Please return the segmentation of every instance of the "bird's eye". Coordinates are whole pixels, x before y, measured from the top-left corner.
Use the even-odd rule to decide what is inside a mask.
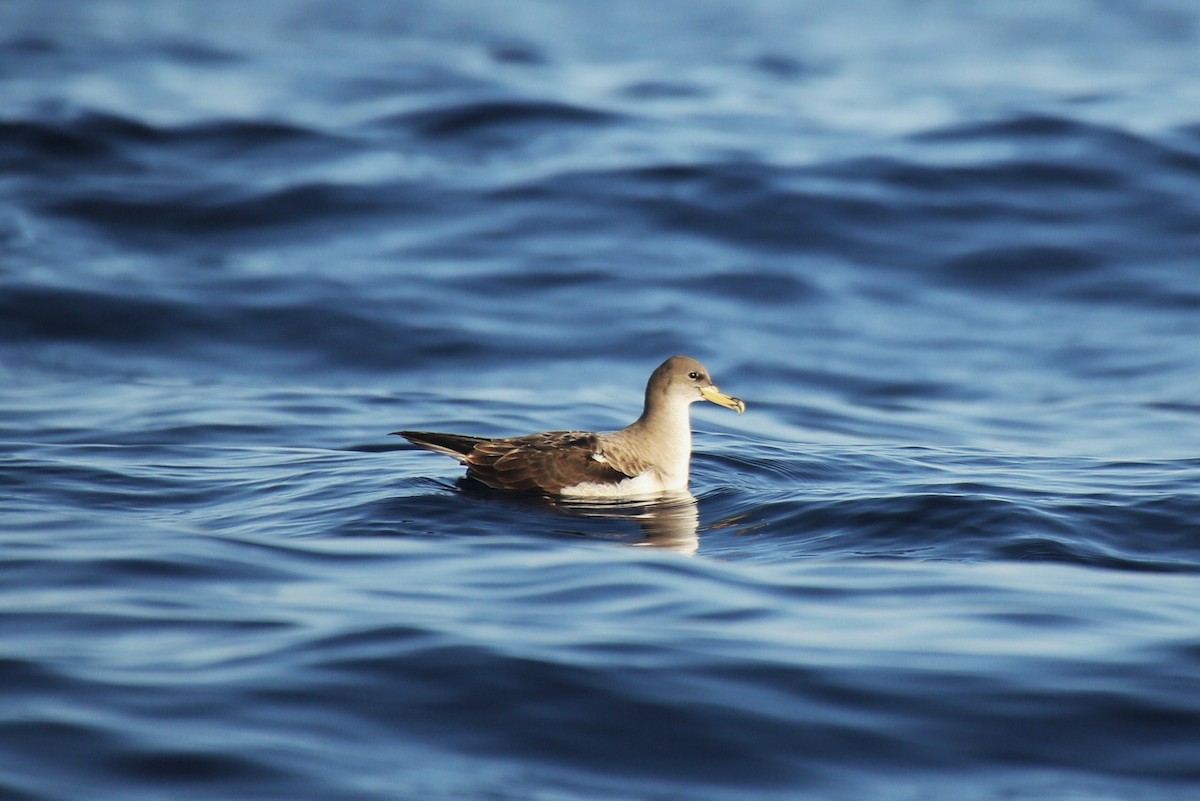
[[[692,380],[698,380],[701,378],[701,374],[696,371],[692,371],[688,373],[688,378]]]

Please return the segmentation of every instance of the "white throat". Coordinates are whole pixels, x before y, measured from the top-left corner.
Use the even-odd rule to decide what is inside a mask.
[[[690,420],[690,403],[667,403],[656,409],[653,421],[638,421],[652,426],[654,436],[647,444],[654,448],[662,459],[660,479],[665,490],[684,489],[688,486],[690,462],[692,447],[692,436]]]

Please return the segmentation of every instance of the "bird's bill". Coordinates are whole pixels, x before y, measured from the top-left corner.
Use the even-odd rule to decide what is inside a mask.
[[[721,406],[734,410],[740,415],[745,411],[745,404],[741,399],[725,394],[718,390],[716,386],[710,385],[700,390],[702,396],[706,400]]]

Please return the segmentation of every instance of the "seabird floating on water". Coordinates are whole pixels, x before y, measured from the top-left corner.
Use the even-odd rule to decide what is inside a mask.
[[[690,404],[704,399],[743,414],[746,405],[741,400],[718,391],[705,368],[695,359],[676,355],[657,367],[647,383],[643,414],[630,426],[612,433],[556,431],[511,438],[490,438],[430,432],[394,431],[418,446],[455,458],[467,466],[467,476],[495,489],[539,492],[551,495],[610,498],[652,495],[687,490],[691,452]]]

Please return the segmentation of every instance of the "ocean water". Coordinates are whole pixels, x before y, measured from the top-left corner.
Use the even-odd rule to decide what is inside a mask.
[[[1183,0],[700,2],[690,4],[323,0],[284,3],[4,0],[0,19],[0,798],[33,801],[190,799],[455,800],[897,799],[901,801],[1183,801],[1200,797],[1200,6]],[[482,492],[450,461],[387,436],[400,427],[502,436],[563,427],[612,431],[636,417],[648,372],[675,352],[699,357],[748,413],[697,405],[691,494],[657,501],[568,503]]]

